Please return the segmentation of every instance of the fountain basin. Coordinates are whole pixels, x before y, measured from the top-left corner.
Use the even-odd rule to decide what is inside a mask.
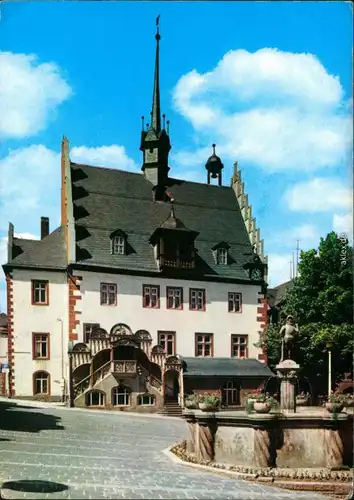
[[[341,413],[334,416],[322,409],[318,409],[307,412],[293,413],[248,414],[244,412],[203,412],[199,410],[184,411],[183,416],[188,423],[189,435],[187,442],[187,452],[201,461],[213,461],[234,465],[269,467],[315,468],[352,466],[353,446],[352,428],[353,424],[353,416],[346,413]]]

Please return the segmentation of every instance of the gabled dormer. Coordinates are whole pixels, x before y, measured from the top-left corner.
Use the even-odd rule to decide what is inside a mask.
[[[229,263],[229,253],[230,245],[224,241],[223,241],[211,248],[214,257],[216,265],[228,265]]]
[[[150,238],[150,242],[154,249],[154,253],[157,265],[160,270],[167,268],[186,269],[193,269],[195,266],[195,240],[199,233],[189,229],[185,226],[181,220],[176,217],[173,204],[171,204],[171,211],[169,216],[154,232]]]
[[[127,251],[127,234],[123,231],[120,229],[116,230],[110,234],[110,244],[111,254],[116,255],[126,255]]]

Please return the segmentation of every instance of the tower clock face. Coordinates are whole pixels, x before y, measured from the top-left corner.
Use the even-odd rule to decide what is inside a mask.
[[[261,280],[262,278],[262,273],[260,269],[253,269],[251,272],[251,279],[254,280]]]

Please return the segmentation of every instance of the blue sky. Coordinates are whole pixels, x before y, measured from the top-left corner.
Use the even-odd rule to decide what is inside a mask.
[[[40,215],[50,216],[53,230],[59,221],[59,155],[61,138],[64,133],[70,141],[72,159],[98,165],[139,171],[141,162],[139,147],[141,115],[150,116],[155,42],[155,17],[161,14],[161,106],[170,121],[172,175],[206,183],[205,163],[214,141],[225,165],[224,184],[229,184],[233,162],[238,161],[270,263],[270,284],[275,285],[289,278],[289,262],[298,238],[302,249],[316,247],[320,237],[332,230],[351,231],[352,203],[350,192],[352,139],[351,124],[352,9],[349,2],[25,2],[2,3],[0,106],[1,172],[0,233],[3,261],[8,221],[13,222],[18,235],[38,237]],[[2,292],[0,310],[5,302]]]

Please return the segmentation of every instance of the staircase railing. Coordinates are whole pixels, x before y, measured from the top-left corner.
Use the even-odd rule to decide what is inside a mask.
[[[93,386],[100,381],[109,373],[112,371],[112,363],[113,362],[109,361],[103,365],[96,370],[95,371],[92,376],[92,385],[91,382],[91,374],[86,377],[76,384],[74,386],[74,398],[76,398],[83,394],[86,390]],[[138,365],[141,372],[146,377],[149,384],[161,393],[162,391],[162,381],[150,373],[147,369],[140,365]]]
[[[161,393],[162,391],[162,381],[158,379],[158,378],[151,374],[150,373],[147,369],[140,365],[139,366],[141,371],[147,379],[149,384]]]
[[[94,385],[105,377],[111,370],[111,361],[109,361],[103,365],[99,368],[93,373],[93,384],[91,385]]]
[[[90,375],[88,375],[88,376],[81,380],[81,381],[74,385],[74,398],[76,398],[85,392],[90,386]]]

